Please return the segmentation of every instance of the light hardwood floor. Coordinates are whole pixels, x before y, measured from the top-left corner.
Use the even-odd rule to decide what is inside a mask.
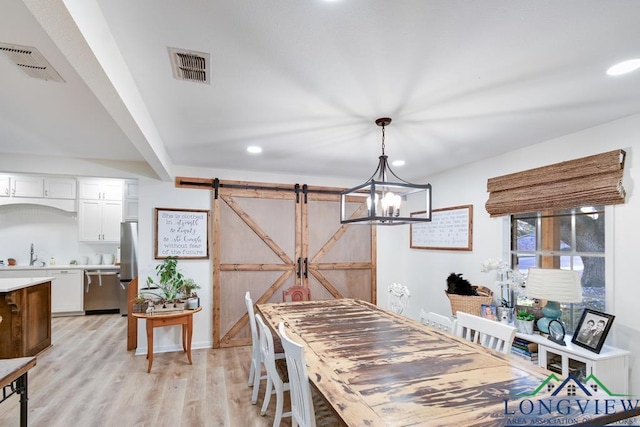
[[[248,427],[272,425],[275,408],[275,394],[271,399],[269,410],[264,418],[259,415],[265,388],[263,380],[257,405],[250,405],[251,388],[247,386],[249,362],[251,354],[250,346],[225,349],[204,349],[192,351],[193,365],[189,365],[185,354],[181,352],[155,354],[151,373],[146,374],[147,358],[126,351],[126,318],[116,315],[92,315],[86,316],[54,318],[52,324],[53,346],[37,356],[37,365],[29,373],[29,427],[154,426],[183,426],[187,427],[210,426]],[[19,403],[17,395],[0,404],[0,427],[19,426]],[[285,392],[285,411],[289,410],[289,395]],[[282,426],[291,426],[290,418],[284,418]]]

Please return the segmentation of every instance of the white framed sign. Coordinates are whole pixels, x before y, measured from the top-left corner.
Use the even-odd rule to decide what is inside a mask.
[[[163,259],[169,257],[174,257],[182,259],[209,259],[209,218],[210,212],[206,210],[176,209],[165,208],[155,208],[155,259]]]

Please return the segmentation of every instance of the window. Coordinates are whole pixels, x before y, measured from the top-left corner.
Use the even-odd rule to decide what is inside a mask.
[[[550,212],[511,215],[511,265],[525,275],[530,267],[573,269],[580,273],[583,290],[583,302],[578,304],[561,304],[563,311],[562,320],[569,335],[573,332],[585,307],[600,311],[605,311],[605,213],[604,207],[587,207]]]

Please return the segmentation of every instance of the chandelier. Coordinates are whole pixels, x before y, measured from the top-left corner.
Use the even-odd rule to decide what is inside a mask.
[[[375,122],[382,130],[382,154],[379,158],[378,167],[371,177],[364,183],[340,193],[341,223],[345,224],[396,225],[431,221],[431,184],[413,184],[401,179],[393,172],[388,163],[388,157],[385,153],[385,127],[391,123],[391,118],[379,118]],[[349,203],[356,203],[362,207],[353,212],[349,212]],[[363,199],[367,199],[365,208]]]

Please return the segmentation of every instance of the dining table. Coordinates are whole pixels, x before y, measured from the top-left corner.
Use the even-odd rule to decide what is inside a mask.
[[[298,302],[257,304],[256,308],[277,337],[278,323],[283,322],[290,337],[304,347],[309,380],[313,390],[327,402],[338,419],[346,426],[499,426],[524,425],[603,425],[640,414],[637,409],[625,411],[615,399],[594,388],[574,384],[576,380],[560,378],[530,362],[488,349],[464,339],[362,300],[345,298]],[[613,399],[616,411],[605,410],[607,397]],[[570,390],[574,396],[565,396],[565,388]]]

